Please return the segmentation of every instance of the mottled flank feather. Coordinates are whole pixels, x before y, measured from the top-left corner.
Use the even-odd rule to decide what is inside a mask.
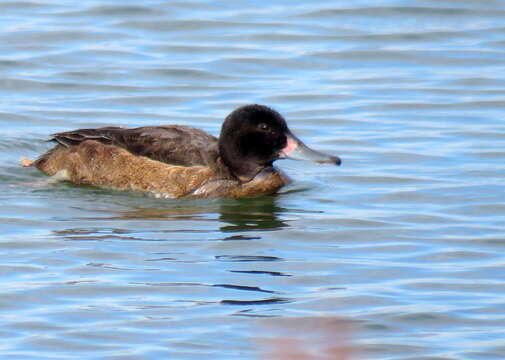
[[[280,173],[274,172],[261,177],[261,181],[253,180],[243,183],[235,179],[223,179],[210,167],[200,165],[190,166],[180,166],[167,164],[141,156],[137,156],[124,149],[92,140],[88,140],[76,146],[66,148],[60,144],[35,161],[34,165],[48,175],[54,175],[61,171],[66,170],[66,179],[76,184],[92,185],[121,190],[128,190],[145,192],[169,198],[189,197],[193,198],[216,197],[229,197],[233,198],[252,197],[273,193],[285,184],[285,178]]]

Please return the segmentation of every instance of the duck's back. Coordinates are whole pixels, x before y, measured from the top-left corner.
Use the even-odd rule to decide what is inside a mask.
[[[127,150],[131,153],[169,164],[185,166],[202,165],[208,166],[214,163],[218,155],[217,138],[199,129],[181,125],[172,125],[168,126],[153,126],[133,128],[108,127],[93,129],[83,129],[53,134],[53,140],[66,147],[76,146],[90,139],[108,145],[116,146]]]

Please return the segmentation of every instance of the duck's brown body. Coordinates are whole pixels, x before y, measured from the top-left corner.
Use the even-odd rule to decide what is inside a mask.
[[[121,190],[130,190],[151,193],[158,197],[173,198],[187,197],[192,198],[217,197],[229,197],[233,198],[254,197],[274,193],[288,182],[287,177],[274,168],[269,168],[262,171],[251,180],[243,182],[229,175],[225,175],[217,166],[212,167],[199,165],[191,166],[180,166],[163,163],[144,156],[137,156],[122,148],[92,140],[87,140],[78,144],[67,147],[59,145],[49,151],[34,162],[35,166],[48,175],[52,176],[58,174],[60,179],[70,181],[76,184],[92,185]]]
[[[272,165],[277,159],[289,157],[339,165],[340,158],[311,150],[290,132],[284,119],[279,113],[263,105],[248,105],[235,110],[225,119],[219,139],[199,129],[179,125],[139,127],[130,129],[115,127],[107,127],[95,129],[82,129],[54,134],[53,140],[58,144],[32,164],[48,175],[56,175],[58,179],[71,181],[76,184],[86,184],[116,189],[148,192],[160,197],[174,198],[229,197],[233,198],[252,197],[271,194],[289,182],[288,178]]]

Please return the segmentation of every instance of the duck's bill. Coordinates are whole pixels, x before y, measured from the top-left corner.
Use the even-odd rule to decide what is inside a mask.
[[[293,135],[288,133],[287,138],[287,143],[285,147],[280,151],[280,158],[286,158],[296,160],[306,160],[318,163],[324,164],[341,165],[341,160],[339,157],[323,153],[312,149],[307,146],[300,140]]]

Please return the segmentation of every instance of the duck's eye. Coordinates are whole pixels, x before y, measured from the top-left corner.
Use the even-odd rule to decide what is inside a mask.
[[[266,131],[270,130],[270,126],[268,124],[264,123],[260,123],[258,126],[259,129],[265,131]]]

